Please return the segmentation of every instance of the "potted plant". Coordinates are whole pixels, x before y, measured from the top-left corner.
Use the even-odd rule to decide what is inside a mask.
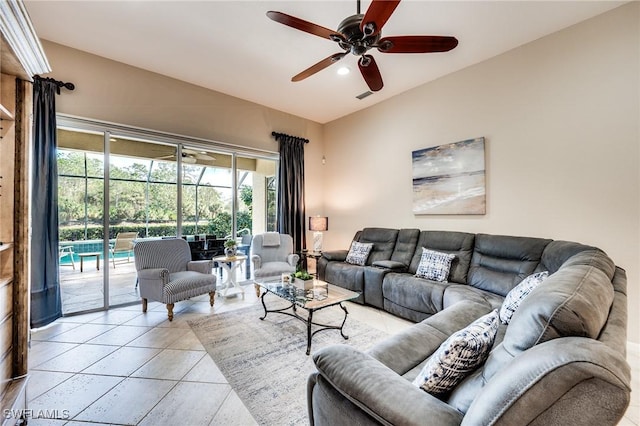
[[[301,269],[291,274],[291,280],[293,284],[297,287],[307,290],[313,289],[314,277],[305,270]]]
[[[228,257],[232,257],[236,255],[237,251],[237,243],[235,239],[227,239],[224,243],[225,251],[225,255]]]

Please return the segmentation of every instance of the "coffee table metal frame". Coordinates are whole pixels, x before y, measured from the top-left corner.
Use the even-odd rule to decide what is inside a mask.
[[[348,311],[342,302],[348,301],[356,298],[361,294],[314,279],[314,290],[308,290],[305,297],[305,291],[287,283],[282,283],[280,278],[274,278],[255,282],[256,293],[263,289],[261,300],[265,314],[259,320],[264,320],[268,313],[277,313],[287,315],[298,319],[306,324],[307,334],[307,344],[306,355],[310,354],[312,338],[316,333],[326,330],[339,330],[342,337],[348,339],[343,329],[348,315]],[[344,317],[340,326],[314,322],[313,317],[314,312],[337,305],[344,311]],[[264,299],[268,292],[290,302],[290,305],[279,309],[268,310]],[[307,311],[307,317],[302,316],[298,313],[298,307]],[[326,297],[320,299],[318,295],[326,293]],[[320,327],[312,332],[312,326]]]

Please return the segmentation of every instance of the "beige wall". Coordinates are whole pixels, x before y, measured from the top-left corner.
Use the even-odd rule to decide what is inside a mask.
[[[629,275],[629,340],[640,344],[640,279],[640,110],[639,3],[634,3],[410,91],[368,109],[323,126],[307,120],[49,42],[43,44],[56,78],[76,83],[77,91],[58,97],[58,112],[203,138],[276,152],[278,147],[269,134],[274,130],[309,138],[312,142],[306,146],[306,199],[308,215],[325,214],[330,218],[329,231],[324,234],[324,249],[346,248],[355,231],[364,226],[412,227],[544,237],[577,241],[602,247]],[[416,216],[412,214],[411,151],[480,136],[486,137],[487,193],[487,214],[482,216]]]
[[[634,2],[611,12],[410,91],[368,109],[325,125],[324,133],[326,156],[324,196],[325,210],[331,225],[324,239],[324,248],[347,248],[354,232],[364,226],[410,227],[543,237],[576,241],[601,247],[628,273],[629,313],[629,340],[640,344],[640,259],[639,98],[640,4]],[[487,213],[482,216],[417,216],[412,214],[412,184],[411,151],[481,136],[486,137]]]
[[[76,88],[73,92],[65,91],[57,99],[57,112],[66,114],[200,138],[208,140],[273,152],[278,152],[278,144],[271,135],[272,130],[310,139],[310,143],[305,145],[306,193],[307,212],[311,215],[321,214],[322,201],[321,159],[323,148],[322,126],[317,123],[230,96],[57,44],[44,40],[43,46],[53,71],[50,75],[59,80],[74,82]]]

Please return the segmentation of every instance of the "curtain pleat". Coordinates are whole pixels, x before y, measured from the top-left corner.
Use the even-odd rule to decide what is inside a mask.
[[[32,169],[31,216],[32,226],[31,251],[31,328],[42,327],[62,316],[62,307],[59,280],[59,259],[58,196],[58,179],[56,153],[57,141],[55,98],[57,90],[56,82],[35,77],[33,99],[33,130]]]
[[[278,232],[292,236],[295,252],[299,253],[306,249],[305,218],[304,173],[304,140],[286,135],[277,135],[276,139],[279,143],[280,162],[279,169],[278,214]]]

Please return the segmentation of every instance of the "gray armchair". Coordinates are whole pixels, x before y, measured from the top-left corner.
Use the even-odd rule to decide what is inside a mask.
[[[208,293],[210,297],[210,305],[213,306],[216,288],[216,277],[211,272],[213,263],[209,260],[197,261],[191,261],[191,253],[188,243],[182,239],[162,239],[164,240],[141,241],[134,246],[134,257],[139,283],[143,312],[147,312],[147,300],[149,299],[166,304],[170,322],[173,318],[173,303]]]
[[[259,279],[274,276],[278,276],[284,273],[291,273],[296,271],[296,267],[299,260],[299,255],[293,253],[293,242],[292,237],[286,234],[279,234],[275,232],[269,232],[264,234],[258,234],[253,237],[251,248],[251,260],[253,264],[254,272],[254,278]]]

